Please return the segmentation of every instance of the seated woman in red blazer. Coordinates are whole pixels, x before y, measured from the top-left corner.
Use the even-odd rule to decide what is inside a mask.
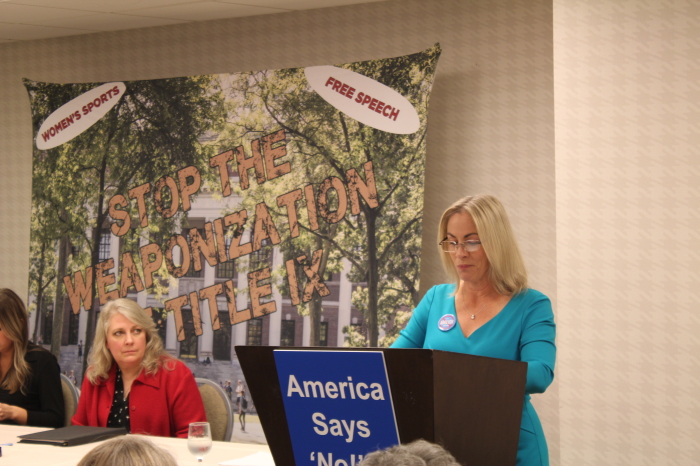
[[[183,363],[166,353],[153,321],[136,302],[126,299],[116,299],[103,306],[97,325],[94,344],[90,352],[88,369],[83,382],[77,411],[72,420],[72,424],[105,427],[125,427],[129,433],[187,438],[189,423],[207,421],[201,396],[192,373]]]

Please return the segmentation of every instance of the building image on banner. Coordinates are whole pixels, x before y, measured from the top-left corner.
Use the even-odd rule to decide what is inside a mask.
[[[30,273],[31,340],[51,346],[63,368],[83,373],[89,352],[100,307],[113,298],[128,297],[150,311],[168,351],[188,363],[198,375],[220,380],[239,378],[234,345],[313,346],[389,346],[418,302],[428,102],[441,47],[437,46],[412,55],[339,65],[124,82],[60,84],[24,81],[30,97],[35,139],[33,168]]]

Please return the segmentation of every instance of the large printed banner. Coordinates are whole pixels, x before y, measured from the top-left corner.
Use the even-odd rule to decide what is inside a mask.
[[[35,341],[41,318],[50,308],[60,313],[65,302],[75,314],[88,312],[86,341],[88,345],[99,306],[118,297],[146,296],[151,310],[174,316],[177,340],[182,341],[209,325],[215,331],[279,311],[280,297],[317,323],[330,292],[326,277],[342,272],[353,285],[352,305],[363,314],[367,331],[350,339],[353,343],[376,345],[395,334],[397,310],[414,307],[418,293],[428,99],[441,47],[406,56],[339,65],[125,82],[59,84],[25,81],[30,97],[34,128],[33,185],[30,274],[30,293],[36,310]],[[186,327],[182,312],[192,313],[193,328]],[[52,339],[61,338],[61,329],[54,328]]]

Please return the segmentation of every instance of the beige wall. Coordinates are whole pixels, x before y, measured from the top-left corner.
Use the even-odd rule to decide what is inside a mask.
[[[700,365],[700,314],[692,305],[698,303],[700,215],[693,207],[700,205],[698,139],[700,31],[696,1],[661,2],[564,0],[544,1],[496,0],[392,0],[387,2],[288,14],[0,45],[0,284],[26,295],[27,281],[32,136],[28,100],[20,79],[69,82],[143,79],[339,63],[408,54],[440,42],[443,48],[430,106],[422,279],[423,289],[444,279],[434,248],[434,228],[444,207],[467,193],[489,192],[501,197],[510,213],[531,273],[532,285],[552,297],[559,327],[557,377],[546,394],[533,397],[544,424],[554,465],[647,464],[691,464],[698,457]]]
[[[635,0],[554,0],[554,54],[557,227],[557,280],[559,337],[560,425],[562,464],[692,465],[700,463],[700,253],[700,22],[700,3],[693,0],[639,2]]]

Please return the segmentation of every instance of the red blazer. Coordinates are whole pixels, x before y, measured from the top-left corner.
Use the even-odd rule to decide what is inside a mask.
[[[143,370],[133,383],[129,395],[130,423],[131,433],[169,437],[188,437],[188,423],[206,421],[206,416],[201,396],[192,373],[180,360],[170,360],[169,363],[174,367],[172,371],[162,366],[155,375],[147,375]],[[108,380],[92,384],[86,376],[84,378],[76,414],[72,418],[72,425],[81,425],[106,427],[114,396],[116,376],[116,363],[111,368]]]

